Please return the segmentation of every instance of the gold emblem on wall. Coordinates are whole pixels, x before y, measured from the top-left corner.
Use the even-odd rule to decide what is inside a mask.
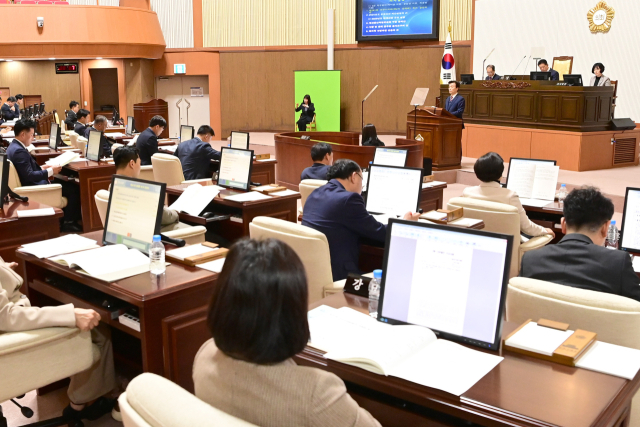
[[[611,29],[612,21],[615,15],[615,12],[613,8],[607,5],[606,1],[600,1],[595,7],[588,12],[587,16],[589,23],[590,31],[593,33],[607,33]]]

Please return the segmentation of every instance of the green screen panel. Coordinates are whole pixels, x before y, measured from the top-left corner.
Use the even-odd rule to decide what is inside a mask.
[[[294,108],[296,103],[301,104],[305,95],[309,95],[314,106],[316,115],[317,131],[340,131],[340,92],[341,71],[295,71],[295,95]],[[301,112],[295,114],[294,126],[298,120]]]

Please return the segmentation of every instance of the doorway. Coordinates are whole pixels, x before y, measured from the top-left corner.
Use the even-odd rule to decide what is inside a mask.
[[[201,125],[210,125],[209,90],[209,85],[208,76],[168,76],[156,78],[157,98],[162,99],[168,103],[170,137],[175,138],[179,137],[180,125],[187,125],[194,126],[196,131]]]
[[[118,73],[116,68],[96,68],[94,69],[89,69],[92,91],[92,103],[91,107],[94,113],[93,115],[94,119],[98,115],[106,116],[110,121],[113,117],[113,112],[114,108],[119,109]]]

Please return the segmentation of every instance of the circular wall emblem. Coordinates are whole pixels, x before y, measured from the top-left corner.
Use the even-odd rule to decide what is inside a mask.
[[[595,7],[588,12],[587,16],[589,23],[590,31],[593,33],[606,33],[610,30],[615,13],[614,9],[607,5],[606,1],[600,1]]]

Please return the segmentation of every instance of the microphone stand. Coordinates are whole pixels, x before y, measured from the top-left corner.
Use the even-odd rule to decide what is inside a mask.
[[[485,65],[487,59],[488,59],[495,49],[494,47],[492,50],[483,61],[483,65],[482,78],[483,82],[485,78],[484,72],[485,73],[486,70]]]
[[[527,63],[526,63],[523,71],[526,76],[526,71],[528,67],[528,62],[530,61],[531,57],[531,55],[530,55],[527,61]]]
[[[364,127],[364,104],[365,102],[372,93],[377,89],[378,85],[376,85],[368,94],[362,101],[361,112],[361,129],[365,128]]]
[[[518,64],[516,68],[512,74],[510,80],[512,79],[515,80],[515,78],[513,78],[513,74],[514,73],[515,73],[521,64],[522,62],[526,57],[526,55],[524,55],[520,62]]]

